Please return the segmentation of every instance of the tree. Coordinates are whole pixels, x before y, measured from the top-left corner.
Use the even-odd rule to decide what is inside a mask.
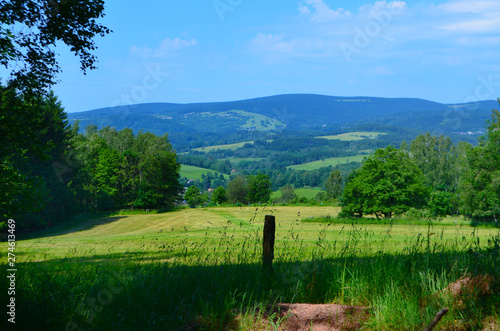
[[[378,219],[382,215],[386,218],[390,218],[394,215],[403,213],[412,207],[419,208],[426,205],[429,189],[424,183],[424,179],[421,172],[405,151],[390,146],[383,149],[379,149],[364,161],[361,168],[349,177],[343,193],[343,213],[351,215],[375,214]]]
[[[486,123],[488,124],[486,135],[480,138],[479,144],[467,153],[467,166],[461,179],[460,185],[461,199],[461,209],[464,214],[474,219],[484,221],[493,221],[497,222],[500,217],[500,112],[493,109],[491,119]]]
[[[96,49],[93,39],[96,35],[104,35],[111,32],[95,21],[103,16],[104,4],[102,0],[93,1],[87,0],[74,1],[50,0],[0,0],[0,65],[10,72],[6,78],[7,86],[0,86],[0,178],[2,178],[2,193],[0,193],[0,214],[4,217],[13,217],[17,220],[25,219],[29,223],[24,229],[39,227],[63,220],[79,210],[74,197],[79,191],[77,183],[83,177],[77,165],[70,161],[71,150],[69,148],[72,138],[68,128],[64,111],[60,104],[48,88],[56,82],[56,74],[60,70],[57,64],[55,50],[56,44],[66,44],[74,54],[79,56],[82,70],[95,69],[96,58],[90,52]],[[87,197],[79,199],[87,202]]]
[[[104,16],[104,0],[80,0],[76,1],[60,0],[27,0],[23,1],[11,0],[0,1],[0,64],[7,69],[12,68],[8,85],[22,91],[44,91],[56,82],[56,75],[60,70],[56,59],[55,44],[63,43],[68,46],[73,53],[80,58],[81,68],[84,73],[89,69],[95,69],[96,57],[90,53],[97,48],[93,40],[96,35],[104,36],[112,31],[96,22]]]
[[[270,177],[262,173],[257,174],[259,175],[253,176],[249,176],[248,182],[249,184],[248,192],[247,194],[249,202],[254,203],[265,203],[269,202],[272,193]]]
[[[75,207],[72,189],[68,186],[74,179],[75,171],[69,164],[69,152],[68,147],[71,135],[64,110],[55,96],[51,93],[45,96],[22,95],[0,85],[0,144],[0,177],[2,181],[2,189],[0,193],[0,213],[3,218],[9,217],[24,221],[24,229],[37,228],[36,222],[40,226],[56,223],[78,211]]]
[[[329,199],[338,199],[342,194],[342,177],[341,172],[337,169],[333,171],[332,171],[329,176],[325,184],[326,193]]]
[[[190,186],[187,190],[184,197],[185,199],[188,203],[191,208],[194,208],[201,203],[202,197],[199,189],[195,186]]]
[[[88,126],[83,134],[77,134],[72,141],[77,159],[81,165],[81,169],[77,173],[81,188],[77,195],[81,204],[85,205],[89,210],[106,210],[120,208],[167,209],[171,208],[179,197],[182,189],[179,182],[179,175],[180,165],[177,161],[177,156],[166,136],[160,137],[150,133],[140,133],[135,136],[128,128],[118,132],[113,128],[107,127],[99,130],[94,126]]]
[[[428,131],[426,134],[417,136],[410,144],[410,156],[424,174],[426,184],[435,190],[439,187],[445,185],[450,191],[454,192],[457,186],[459,175],[457,165],[458,158],[455,147],[449,137],[439,136],[431,136]]]
[[[452,195],[444,190],[439,190],[431,193],[428,205],[431,212],[433,216],[444,217],[452,213],[453,206],[452,203]]]
[[[218,186],[212,193],[212,201],[219,205],[225,203],[227,200],[226,189],[222,186]]]
[[[297,195],[295,194],[295,190],[294,186],[288,184],[283,187],[280,188],[281,194],[282,194],[281,199],[284,202],[282,203],[287,203],[297,198]]]
[[[234,204],[237,203],[241,203],[245,204],[248,202],[247,197],[248,189],[248,185],[246,180],[244,176],[241,175],[234,178],[228,182],[227,197],[229,202]]]

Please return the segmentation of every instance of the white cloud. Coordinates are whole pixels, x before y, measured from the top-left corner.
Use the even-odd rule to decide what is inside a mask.
[[[385,1],[377,1],[373,3],[369,3],[359,7],[359,11],[361,14],[366,13],[372,15],[375,13],[383,11],[388,11],[392,15],[398,15],[403,13],[407,8],[407,3],[404,1],[393,1],[389,2]]]
[[[268,63],[288,63],[297,59],[329,59],[333,54],[338,52],[337,42],[333,40],[325,40],[321,38],[301,37],[300,36],[291,38],[284,34],[269,34],[259,33],[247,44],[251,53],[260,57]]]
[[[337,20],[340,18],[347,17],[353,15],[349,12],[339,7],[337,10],[333,10],[322,0],[306,0],[304,5],[300,5],[299,10],[301,14],[309,16],[311,21],[315,23],[325,23]]]
[[[293,43],[290,41],[285,41],[285,34],[266,34],[260,33],[251,40],[251,46],[253,50],[262,52],[283,53],[288,53],[294,51]]]
[[[137,55],[142,57],[149,58],[153,57],[156,58],[161,58],[174,53],[181,49],[190,47],[198,45],[196,39],[185,40],[178,38],[173,39],[169,38],[165,38],[160,44],[157,48],[153,49],[146,47],[141,48],[136,46],[132,46],[130,50],[131,54]]]
[[[500,32],[500,2],[496,0],[494,1],[489,0],[471,1],[466,1],[460,0],[458,1],[450,1],[437,7],[445,14],[452,15],[454,19],[452,23],[446,23],[441,25],[440,27],[445,30],[454,32],[473,33],[485,33]]]
[[[442,29],[450,31],[475,33],[473,32],[487,32],[485,33],[491,32],[500,31],[500,17],[494,18],[490,18],[484,17],[484,18],[473,20],[467,20],[459,23],[451,24],[446,25],[442,26]]]
[[[438,7],[447,12],[458,13],[466,13],[483,14],[487,14],[493,12],[500,12],[500,3],[498,0],[472,1],[460,1],[450,1]]]

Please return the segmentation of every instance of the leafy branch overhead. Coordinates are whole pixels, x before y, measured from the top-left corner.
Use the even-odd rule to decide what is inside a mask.
[[[61,70],[56,59],[55,46],[61,42],[68,46],[71,52],[78,56],[81,64],[81,69],[85,74],[87,70],[96,69],[97,58],[90,52],[97,49],[94,39],[95,36],[104,36],[112,31],[96,21],[104,16],[104,1],[76,0],[38,0],[20,1],[12,0],[0,2],[0,64],[10,71],[9,84],[20,90],[29,90],[46,91],[49,87],[57,82],[56,75]]]

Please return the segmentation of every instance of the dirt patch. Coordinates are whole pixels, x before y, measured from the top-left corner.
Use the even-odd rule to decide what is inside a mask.
[[[479,275],[475,276],[465,276],[450,284],[443,291],[450,293],[456,305],[456,308],[461,309],[465,309],[465,303],[471,300],[476,300],[481,297],[485,297],[493,294],[494,292],[493,288],[496,281],[494,277],[490,275]]]
[[[458,297],[462,295],[472,295],[472,294],[484,296],[485,295],[489,295],[493,293],[492,286],[496,280],[490,275],[479,275],[474,277],[470,276],[463,277],[459,279],[455,282],[448,285],[445,291],[449,291],[454,298]]]
[[[307,331],[311,330],[318,331],[355,330],[360,329],[369,316],[370,308],[353,306],[349,306],[334,304],[292,304],[280,303],[268,307],[263,311],[255,310],[253,316],[248,316],[247,313],[237,313],[234,319],[226,320],[223,325],[215,324],[212,321],[199,317],[197,321],[189,325],[184,326],[177,331],[188,331],[209,330],[213,329],[226,330],[238,330],[242,328],[245,330],[257,331],[264,330],[275,330],[276,325],[280,331]]]
[[[336,330],[356,330],[362,327],[363,322],[367,320],[369,316],[369,309],[365,307],[347,306],[335,304],[291,304],[279,303],[271,311],[271,315],[275,313],[274,322],[280,322],[280,330],[294,331],[311,330],[319,331]]]

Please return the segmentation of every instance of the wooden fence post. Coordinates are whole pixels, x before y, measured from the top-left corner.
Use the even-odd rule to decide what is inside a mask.
[[[275,231],[276,226],[275,223],[275,216],[271,215],[266,215],[265,218],[264,230],[263,239],[263,264],[265,269],[270,272],[273,272],[272,261],[274,258],[274,253]]]

